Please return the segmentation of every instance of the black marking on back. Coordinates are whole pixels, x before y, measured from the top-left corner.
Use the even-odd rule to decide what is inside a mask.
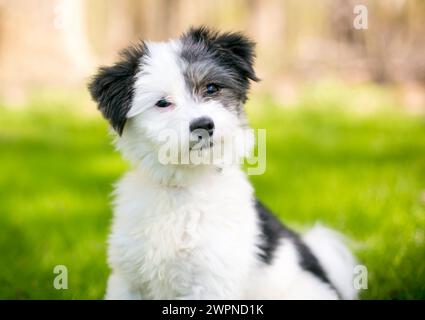
[[[260,255],[261,258],[265,263],[270,264],[276,249],[280,241],[287,233],[286,237],[290,236],[292,232],[288,229],[283,226],[280,222],[260,201],[256,200],[256,208],[260,223],[262,237],[262,241],[260,245],[261,252]]]
[[[255,205],[259,217],[262,236],[263,240],[259,247],[261,251],[260,258],[267,264],[271,264],[273,260],[274,254],[279,244],[282,239],[288,239],[294,243],[299,254],[300,260],[300,266],[305,270],[313,274],[322,281],[328,284],[339,294],[335,287],[330,281],[326,273],[318,260],[307,245],[303,241],[299,235],[282,224],[257,198]]]
[[[121,59],[114,65],[105,67],[101,67],[88,86],[89,90],[94,101],[98,102],[98,107],[101,112],[118,134],[122,134],[126,120],[126,116],[131,107],[132,99],[133,101],[135,76],[139,70],[141,57],[146,54],[148,54],[148,50],[146,46],[143,42],[139,42],[137,45],[131,46],[121,52],[120,55]]]

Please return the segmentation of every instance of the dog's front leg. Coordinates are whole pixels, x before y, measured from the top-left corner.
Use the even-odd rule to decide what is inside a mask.
[[[131,286],[130,282],[117,272],[113,272],[108,279],[107,290],[105,297],[105,299],[110,300],[140,300],[141,298],[140,293],[135,289]]]

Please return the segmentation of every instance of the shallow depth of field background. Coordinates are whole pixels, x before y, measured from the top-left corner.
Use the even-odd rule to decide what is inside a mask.
[[[368,268],[368,289],[361,292],[362,299],[425,299],[425,2],[420,0],[390,0],[362,1],[340,0],[197,1],[149,0],[136,1],[66,0],[0,1],[0,299],[98,299],[103,297],[108,271],[106,260],[106,239],[112,214],[110,206],[112,186],[128,166],[113,149],[107,125],[90,100],[85,84],[98,65],[113,62],[119,49],[138,39],[164,40],[178,35],[190,26],[203,24],[223,30],[241,30],[257,42],[257,73],[263,81],[253,85],[247,111],[252,127],[267,129],[267,169],[264,175],[251,177],[258,197],[279,215],[280,219],[297,230],[303,230],[318,221],[341,231],[349,237],[360,262]],[[356,30],[353,26],[355,4],[367,5],[368,13],[368,29]],[[68,290],[56,290],[53,286],[55,265],[65,265],[68,269]]]

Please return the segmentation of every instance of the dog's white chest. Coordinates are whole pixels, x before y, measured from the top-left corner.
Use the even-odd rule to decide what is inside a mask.
[[[168,190],[153,189],[134,178],[128,176],[120,182],[113,231],[110,238],[109,259],[113,269],[118,269],[126,274],[138,289],[144,298],[221,298],[241,296],[243,280],[254,263],[256,220],[251,203],[251,189],[245,180],[232,180],[220,187],[213,181],[201,188]],[[214,291],[214,296],[210,294],[210,288],[218,287]]]

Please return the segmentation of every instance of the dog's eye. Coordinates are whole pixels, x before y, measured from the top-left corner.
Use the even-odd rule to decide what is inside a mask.
[[[217,84],[211,83],[206,86],[206,93],[207,95],[211,95],[219,91],[220,90],[219,86],[215,85]]]
[[[163,99],[158,100],[155,105],[160,108],[165,108],[170,106],[171,104],[171,102],[170,102],[163,98]]]

